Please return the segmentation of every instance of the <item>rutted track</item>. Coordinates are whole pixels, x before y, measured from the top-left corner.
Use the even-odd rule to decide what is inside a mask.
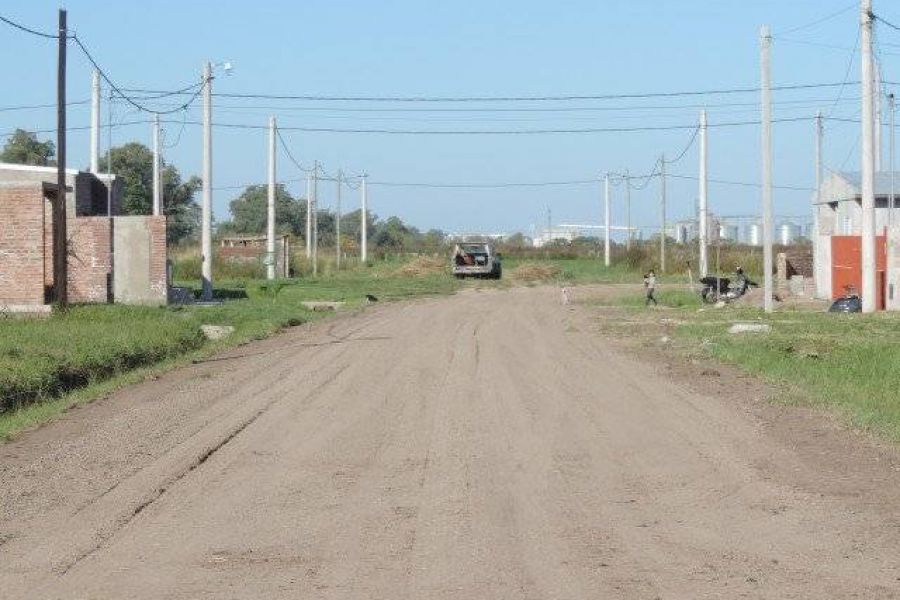
[[[804,450],[818,436],[813,424],[789,440],[773,433],[755,413],[721,399],[699,396],[607,346],[581,308],[559,306],[557,290],[535,288],[498,292],[466,292],[451,298],[382,306],[237,349],[72,412],[60,421],[0,448],[0,593],[5,598],[501,598],[900,597],[900,473],[873,447],[839,468],[826,456]]]

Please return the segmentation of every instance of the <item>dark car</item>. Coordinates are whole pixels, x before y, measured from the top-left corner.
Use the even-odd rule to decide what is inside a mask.
[[[829,308],[829,312],[842,313],[852,313],[861,312],[861,301],[858,295],[849,295],[836,299]]]

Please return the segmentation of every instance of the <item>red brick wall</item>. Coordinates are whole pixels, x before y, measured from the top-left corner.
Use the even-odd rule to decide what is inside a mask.
[[[108,301],[109,278],[111,271],[111,236],[110,219],[103,217],[77,217],[70,225],[69,235],[68,282],[68,292],[70,303],[103,303]]]
[[[44,230],[43,192],[41,184],[28,184],[21,186],[0,186],[0,304],[16,304],[21,305],[44,304]]]
[[[152,290],[160,295],[162,303],[166,303],[168,294],[166,264],[167,260],[166,227],[166,216],[147,216],[147,226],[150,233],[151,243],[150,274],[150,285]]]

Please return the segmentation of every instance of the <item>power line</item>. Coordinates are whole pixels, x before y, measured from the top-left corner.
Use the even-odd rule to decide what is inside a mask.
[[[27,110],[49,108],[56,108],[57,104],[53,103],[49,103],[47,104],[24,105],[0,107],[0,112],[9,112]],[[66,106],[84,105],[90,103],[90,100],[81,100],[77,101],[66,102]]]
[[[118,123],[113,125],[107,124],[100,124],[101,129],[110,129],[120,127],[142,124],[149,124],[153,121],[146,119],[142,120],[136,120]],[[32,129],[18,128],[31,133],[37,134],[46,133],[54,133],[58,130],[54,128]],[[88,130],[92,127],[89,125],[85,126],[75,126],[66,128],[67,132]],[[5,132],[0,132],[0,136],[12,136],[16,131],[7,131]]]
[[[598,185],[599,179],[591,179],[564,181],[522,182],[480,183],[438,183],[416,182],[376,181],[369,181],[368,185],[387,187],[403,187],[426,188],[453,189],[490,189],[513,188],[550,187],[556,187],[590,185]]]
[[[682,91],[591,95],[520,96],[473,96],[451,97],[421,96],[342,96],[320,95],[291,95],[252,93],[214,93],[213,96],[223,98],[339,102],[389,102],[456,103],[479,102],[526,102],[571,101],[660,98],[759,93],[760,87],[742,87],[692,91]],[[810,89],[819,89],[839,87],[847,83],[831,83],[793,84],[772,87],[772,91],[792,91]],[[126,88],[125,91],[140,93],[171,93],[138,88]]]
[[[482,130],[430,130],[408,129],[388,129],[374,128],[370,129],[315,127],[278,127],[282,131],[294,131],[312,133],[384,134],[391,135],[525,135],[562,134],[619,133],[696,130],[697,125],[671,125],[631,127],[585,128],[553,129]],[[263,130],[268,128],[264,125],[219,122],[212,125],[219,128],[246,130]],[[759,119],[742,121],[722,122],[710,125],[709,128],[721,128],[760,125]],[[772,122],[781,123],[810,121],[810,117],[774,118]],[[201,121],[185,121],[189,125],[201,125]]]
[[[15,28],[27,33],[47,39],[57,39],[59,38],[58,34],[49,34],[23,25],[1,15],[0,16],[0,21],[1,21]]]
[[[811,28],[837,17],[850,11],[857,7],[858,3],[853,3],[844,8],[808,23],[787,29],[776,33],[773,37],[777,37],[784,34],[791,33]]]
[[[842,98],[845,87],[848,83],[848,81],[859,45],[860,39],[860,33],[858,29],[853,50],[850,55],[844,77],[844,83],[840,86],[838,94],[825,117],[828,118],[832,115],[838,103]]]
[[[84,54],[88,60],[99,73],[106,82],[118,95],[135,108],[141,111],[159,115],[165,115],[185,110],[197,99],[202,92],[204,82],[192,85],[176,91],[164,93],[158,97],[164,97],[189,93],[190,95],[187,101],[175,108],[164,110],[155,110],[139,103],[124,93],[112,80],[97,62],[77,35],[71,37]]]
[[[305,173],[309,173],[313,171],[313,169],[309,169],[305,167],[294,157],[281,134],[280,130],[277,126],[275,129],[276,135],[284,151],[289,159],[294,165],[296,168]],[[316,164],[316,169],[318,166]]]
[[[888,26],[888,27],[897,31],[900,31],[900,27],[890,22],[878,15],[872,14],[872,18]]]

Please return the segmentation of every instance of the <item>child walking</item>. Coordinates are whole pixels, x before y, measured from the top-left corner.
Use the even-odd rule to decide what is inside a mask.
[[[644,275],[643,283],[644,283],[646,294],[645,306],[649,306],[652,301],[655,307],[658,303],[654,295],[655,294],[656,280],[655,272],[651,270]]]

